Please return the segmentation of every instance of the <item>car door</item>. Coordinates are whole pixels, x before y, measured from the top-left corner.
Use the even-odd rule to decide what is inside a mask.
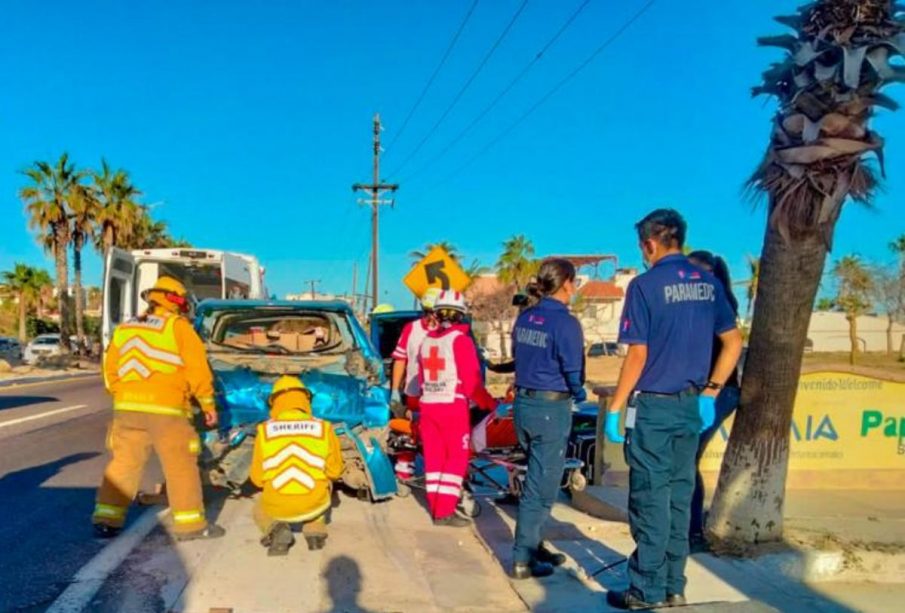
[[[110,248],[105,256],[102,331],[102,337],[103,347],[106,348],[112,338],[113,331],[118,324],[132,317],[134,313],[135,289],[134,291],[136,263],[135,259],[129,252],[116,248]]]

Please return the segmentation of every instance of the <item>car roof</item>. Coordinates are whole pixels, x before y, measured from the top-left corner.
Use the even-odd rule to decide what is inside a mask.
[[[313,311],[352,313],[351,307],[346,303],[338,300],[330,301],[301,301],[279,300],[228,300],[210,299],[200,302],[196,308],[196,314],[203,315],[218,311],[232,311],[255,310],[259,309]]]

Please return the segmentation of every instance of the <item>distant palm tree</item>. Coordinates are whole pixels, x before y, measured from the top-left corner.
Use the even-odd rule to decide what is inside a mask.
[[[176,247],[189,247],[189,243],[181,239],[174,239],[170,234],[166,222],[152,219],[145,207],[141,207],[139,216],[132,226],[131,231],[127,238],[118,245],[126,249],[152,249]]]
[[[867,312],[871,307],[871,297],[874,290],[874,281],[870,272],[858,256],[850,255],[844,257],[836,263],[833,273],[837,281],[837,293],[833,302],[839,309],[843,311],[849,324],[851,349],[850,363],[855,364],[857,355],[860,349],[857,328],[857,318]]]
[[[750,278],[744,283],[747,288],[746,322],[750,322],[757,294],[760,271],[760,258],[749,254],[747,257]]]
[[[423,250],[417,250],[410,252],[410,256],[415,264],[416,264],[425,258],[433,250],[438,247],[444,249],[454,261],[459,261],[460,257],[458,250],[454,245],[447,241],[441,241],[436,243],[428,243]]]
[[[100,231],[95,234],[95,249],[103,255],[112,246],[123,246],[133,231],[143,214],[142,207],[137,203],[141,193],[132,183],[126,170],[112,170],[106,160],[102,160],[101,171],[92,173],[92,191],[98,204],[96,223]]]
[[[523,290],[537,271],[539,263],[534,259],[535,249],[531,241],[523,235],[515,235],[503,243],[503,251],[496,265],[497,272],[500,280],[507,284],[514,284],[519,291]]]
[[[30,306],[37,304],[42,288],[52,284],[51,276],[42,269],[38,269],[21,263],[15,263],[13,270],[0,273],[7,290],[15,297],[18,303],[18,339],[24,343],[27,339],[27,319]]]
[[[95,196],[95,192],[86,186],[78,185],[74,191],[70,202],[74,276],[74,288],[76,332],[80,347],[84,346],[85,333],[84,324],[84,306],[82,282],[82,248],[93,240],[96,233],[96,223],[100,205]]]
[[[67,153],[63,153],[55,165],[42,161],[35,161],[32,167],[22,171],[32,183],[22,188],[19,193],[26,206],[30,227],[39,232],[38,241],[54,255],[56,271],[56,285],[59,298],[61,345],[65,353],[69,351],[69,339],[71,335],[67,252],[71,240],[70,213],[70,204],[77,189],[82,176],[69,160]]]

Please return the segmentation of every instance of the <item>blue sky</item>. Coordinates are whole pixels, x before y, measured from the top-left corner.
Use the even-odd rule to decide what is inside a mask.
[[[385,124],[384,143],[391,142],[471,2],[244,1],[131,3],[101,0],[5,2],[0,31],[0,208],[3,221],[0,270],[19,260],[51,266],[27,230],[17,191],[24,181],[19,171],[35,159],[50,159],[67,150],[79,165],[98,165],[102,156],[129,171],[158,216],[195,245],[255,253],[267,267],[270,288],[279,294],[300,290],[305,279],[320,278],[326,291],[349,291],[353,263],[367,264],[369,213],[358,206],[350,184],[370,180],[371,117],[378,110]],[[468,257],[492,265],[504,239],[519,232],[534,240],[539,254],[597,252],[617,254],[624,265],[640,264],[631,224],[652,208],[668,204],[686,213],[691,245],[725,254],[738,278],[744,278],[746,254],[760,252],[764,213],[742,197],[741,187],[759,160],[767,139],[774,102],[749,97],[750,88],[779,52],[755,47],[756,36],[783,32],[770,18],[791,11],[799,1],[736,2],[697,0],[694,10],[675,0],[659,0],[624,36],[490,151],[458,174],[452,174],[623,24],[644,2],[592,0],[572,26],[489,116],[429,170],[401,186],[394,209],[382,209],[382,287],[389,302],[408,304],[401,280],[410,264],[407,253],[431,241],[450,240]],[[384,158],[385,177],[397,180],[418,169],[464,127],[540,49],[581,1],[531,0],[494,56],[415,159],[397,177],[390,174],[429,130],[519,6],[522,0],[482,0],[411,123]],[[886,135],[888,179],[873,211],[848,205],[839,227],[834,257],[853,252],[874,260],[887,259],[885,244],[905,229],[898,203],[904,190],[905,114],[880,113],[875,125]],[[88,282],[98,282],[101,262],[92,254],[86,262]],[[905,100],[902,88],[889,93]]]

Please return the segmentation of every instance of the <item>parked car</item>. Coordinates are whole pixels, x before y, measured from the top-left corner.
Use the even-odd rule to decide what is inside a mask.
[[[56,332],[51,334],[43,334],[38,336],[28,343],[23,353],[23,358],[24,362],[30,365],[34,365],[43,360],[60,355],[61,351],[61,336]]]
[[[9,359],[18,360],[22,358],[22,347],[20,342],[18,339],[10,337],[0,337],[0,359],[11,360]]]
[[[221,425],[216,433],[205,433],[204,474],[212,483],[238,491],[249,472],[256,426],[269,418],[268,398],[273,382],[283,374],[297,375],[312,392],[312,407],[314,415],[332,423],[341,443],[345,466],[341,481],[364,497],[379,500],[396,494],[396,478],[385,448],[390,414],[388,389],[380,357],[348,305],[341,302],[206,300],[197,305],[195,326],[206,345],[214,380]]]
[[[591,344],[586,355],[591,358],[609,356],[618,356],[622,355],[619,344],[616,342],[603,342],[599,343],[595,343]]]

